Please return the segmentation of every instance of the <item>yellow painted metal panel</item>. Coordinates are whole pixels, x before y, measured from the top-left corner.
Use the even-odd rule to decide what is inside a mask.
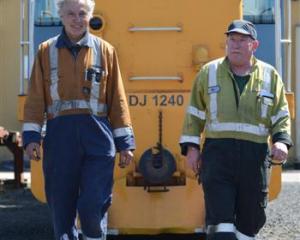
[[[288,92],[287,91],[286,96],[288,103],[290,113],[291,119],[295,119],[295,99],[294,92]]]
[[[281,174],[282,170],[280,166],[273,166],[271,172],[271,176],[269,192],[269,199],[270,201],[276,199],[281,190]]]
[[[296,87],[296,70],[299,66],[300,63],[296,61],[296,26],[299,24],[300,20],[300,1],[291,1],[291,42],[292,46],[291,67],[291,77],[292,91],[295,91]],[[298,157],[296,148],[291,148],[289,152],[289,157],[294,160]],[[293,129],[297,129],[297,124],[294,117],[293,117],[292,126]],[[296,140],[296,134],[295,130],[292,134],[292,139],[295,144]],[[297,106],[293,106],[296,108],[292,109],[295,111],[293,112],[298,111]],[[286,4],[289,1],[285,1]],[[286,27],[283,28],[287,29]]]
[[[42,160],[39,161],[31,160],[31,191],[35,197],[36,198],[40,201],[46,203],[46,200],[44,188],[44,179],[42,167]]]
[[[150,1],[146,0],[132,0],[124,1],[120,0],[110,1],[100,0],[96,2],[96,8],[95,12],[103,16],[106,24],[102,34],[103,38],[108,40],[117,48],[119,55],[123,77],[124,77],[127,90],[146,89],[190,89],[191,82],[195,74],[193,63],[193,47],[200,44],[207,47],[208,51],[208,60],[224,55],[224,32],[229,22],[233,19],[241,17],[241,1],[237,0],[221,0],[216,3],[213,1],[205,1],[191,0],[187,1],[179,0]],[[130,81],[129,78],[136,76],[182,76],[184,81]],[[148,28],[177,27],[181,28],[181,31],[164,31],[160,30],[148,31],[129,31],[134,27]]]
[[[102,16],[105,21],[105,27],[100,35],[114,45],[117,49],[119,56],[122,74],[125,83],[137,144],[134,164],[127,170],[115,170],[115,182],[113,194],[114,198],[112,206],[109,211],[109,228],[117,229],[120,234],[137,234],[176,233],[191,233],[204,227],[204,205],[202,189],[198,184],[192,172],[186,169],[185,159],[181,156],[178,145],[184,113],[189,99],[189,91],[196,73],[200,65],[210,60],[224,55],[224,32],[231,19],[241,18],[241,1],[233,0],[234,1],[222,0],[216,4],[212,1],[204,1],[192,0],[186,1],[178,0],[150,1],[146,0],[112,1],[98,0],[96,4],[96,13]],[[178,171],[186,176],[186,186],[168,186],[169,192],[149,193],[141,187],[127,187],[125,175],[138,173],[139,159],[144,152],[157,144],[161,134],[163,147],[173,153]]]
[[[26,97],[26,95],[19,95],[18,98],[18,104],[17,113],[17,117],[19,121],[23,121],[24,119],[24,108]]]
[[[231,19],[241,18],[241,0],[220,0],[217,4],[213,1],[184,0],[125,0],[97,0],[96,5],[96,14],[101,15],[105,21],[105,26],[103,32],[95,33],[112,43],[118,50],[122,74],[124,78],[137,144],[134,163],[126,169],[115,168],[114,173],[115,183],[113,193],[113,204],[109,211],[109,228],[116,229],[122,234],[188,233],[192,233],[196,230],[204,227],[204,205],[202,188],[198,184],[192,171],[187,169],[185,159],[181,156],[178,145],[184,113],[189,99],[189,92],[196,72],[199,66],[207,61],[224,55],[224,32]],[[138,176],[139,159],[144,152],[157,144],[161,134],[163,147],[171,151],[176,161],[176,173],[186,175],[186,186],[167,186],[168,192],[149,193],[142,187],[126,186],[126,176]],[[40,201],[45,201],[43,187],[41,162],[33,162],[32,167],[33,183],[31,187],[34,194]],[[272,170],[272,186],[270,190],[270,198],[274,199],[280,191],[281,169],[277,167]],[[161,121],[159,117],[161,112]]]
[[[188,180],[186,186],[174,187],[170,187],[170,192],[156,193],[149,193],[140,187],[130,187],[124,188],[125,184],[125,179],[116,180],[114,187],[113,204],[109,212],[109,227],[113,229],[118,229],[120,234],[154,234],[167,232],[180,233],[193,233],[196,228],[203,227],[204,221],[204,212],[203,193],[196,181]]]
[[[19,131],[21,127],[19,122],[17,120],[17,98],[19,87],[19,41],[20,37],[19,24],[20,18],[19,14],[20,0],[0,0],[0,34],[1,38],[0,45],[0,93],[0,125],[10,130]],[[11,153],[4,148],[0,148],[0,161],[3,159],[11,159]]]
[[[21,127],[17,120],[17,98],[19,87],[19,62],[20,56],[19,56],[20,26],[20,16],[15,12],[19,13],[20,5],[20,0],[0,0],[0,36],[1,34],[0,49],[1,54],[0,61],[0,108],[0,124],[5,126],[6,128],[18,130]]]

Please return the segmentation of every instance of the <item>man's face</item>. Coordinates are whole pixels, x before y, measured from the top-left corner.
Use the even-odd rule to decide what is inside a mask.
[[[227,43],[227,56],[231,64],[235,65],[236,66],[242,66],[246,64],[249,64],[249,62],[253,54],[257,48],[259,44],[257,40],[253,40],[250,36],[238,33],[230,33],[227,38],[226,45]]]
[[[90,17],[86,8],[82,1],[67,1],[63,7],[61,17],[66,32],[71,41],[75,42],[79,41],[87,30],[90,18]]]

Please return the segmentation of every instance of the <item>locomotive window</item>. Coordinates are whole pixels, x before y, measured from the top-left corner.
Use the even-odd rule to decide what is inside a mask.
[[[38,26],[46,26],[61,25],[61,22],[59,17],[57,11],[55,4],[55,1],[51,0],[38,0],[40,1],[35,1],[35,25]]]
[[[274,15],[274,0],[244,0],[243,5],[243,11],[244,19],[252,22],[256,24],[272,24],[275,22]]]

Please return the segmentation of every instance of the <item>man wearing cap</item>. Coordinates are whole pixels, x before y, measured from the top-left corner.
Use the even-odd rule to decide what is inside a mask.
[[[255,58],[253,54],[259,45],[255,26],[250,22],[243,20],[235,20],[230,24],[226,33],[226,56],[208,63],[197,74],[191,93],[190,101],[185,118],[182,135],[180,141],[182,154],[187,156],[187,163],[194,171],[200,175],[199,179],[202,183],[204,192],[206,211],[206,229],[208,240],[252,240],[265,223],[266,218],[264,210],[266,206],[267,196],[264,173],[266,172],[266,160],[269,155],[275,160],[281,162],[286,160],[289,148],[292,144],[290,136],[290,117],[283,83],[277,71],[270,65]],[[200,158],[200,136],[203,132],[205,139]],[[269,150],[268,143],[270,138],[272,143]]]

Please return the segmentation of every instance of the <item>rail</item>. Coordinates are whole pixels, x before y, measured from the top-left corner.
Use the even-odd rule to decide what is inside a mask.
[[[133,81],[142,81],[155,80],[170,81],[168,80],[177,81],[181,81],[184,79],[180,76],[133,76],[128,78],[130,79],[128,80]]]
[[[182,31],[182,27],[178,26],[174,26],[173,28],[172,26],[166,27],[168,26],[164,27],[138,27],[132,26],[134,27],[130,27],[129,30],[131,32],[138,32],[149,31],[147,32],[152,31],[173,31],[180,32]]]

